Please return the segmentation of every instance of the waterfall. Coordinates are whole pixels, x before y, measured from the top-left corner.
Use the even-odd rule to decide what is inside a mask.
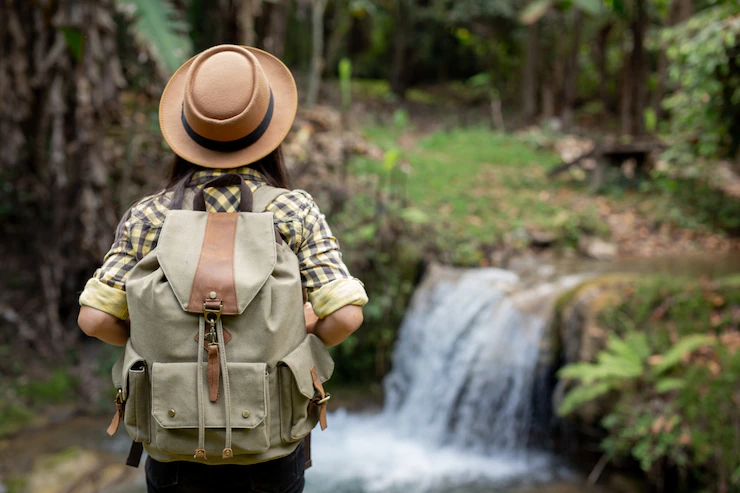
[[[392,370],[385,380],[386,405],[377,415],[352,415],[339,411],[330,416],[330,428],[324,433],[314,433],[315,471],[309,477],[307,492],[436,492],[455,485],[499,482],[526,475],[530,480],[540,471],[552,475],[547,454],[527,449],[534,398],[550,400],[548,395],[535,396],[535,380],[540,351],[557,295],[581,281],[581,276],[569,276],[546,282],[539,280],[528,283],[512,272],[493,268],[467,269],[433,267],[415,292],[401,327],[393,356]],[[332,477],[333,490],[310,479]],[[461,491],[480,491],[470,485]]]

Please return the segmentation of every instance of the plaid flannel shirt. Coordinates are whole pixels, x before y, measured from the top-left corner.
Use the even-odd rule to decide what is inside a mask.
[[[276,198],[266,209],[274,214],[274,223],[285,240],[298,257],[302,282],[307,291],[315,312],[322,319],[343,306],[351,304],[362,306],[367,303],[367,296],[361,282],[351,276],[341,257],[338,241],[332,234],[324,216],[308,193],[302,190],[293,190]],[[126,278],[133,267],[148,253],[156,247],[160,232],[171,203],[172,192],[146,197],[131,207],[130,216],[117,236],[102,265],[87,283],[80,297],[80,304],[93,307],[122,319],[129,318],[125,290]],[[210,212],[236,212],[239,206],[240,194],[238,185],[220,188],[208,188],[205,193],[206,209]],[[228,172],[240,173],[253,192],[266,181],[258,171],[246,166],[232,170],[204,170],[196,172],[190,182],[191,186],[201,185],[213,178]]]

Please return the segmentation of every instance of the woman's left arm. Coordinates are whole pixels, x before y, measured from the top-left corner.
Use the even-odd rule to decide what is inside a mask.
[[[333,235],[325,217],[307,192],[300,190],[295,190],[277,198],[272,205],[276,214],[290,219],[278,222],[278,227],[298,257],[304,289],[307,288],[309,301],[304,308],[307,331],[319,337],[327,347],[335,346],[342,342],[360,327],[363,321],[362,307],[368,300],[364,287],[360,281],[352,277],[342,259],[338,241]]]

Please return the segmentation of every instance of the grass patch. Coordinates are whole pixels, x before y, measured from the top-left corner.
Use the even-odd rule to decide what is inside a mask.
[[[591,235],[609,239],[611,234],[605,218],[610,214],[630,211],[646,219],[656,227],[664,224],[708,234],[722,235],[740,230],[740,202],[729,199],[697,182],[656,180],[642,182],[635,190],[613,183],[598,195],[589,193],[585,180],[549,179],[546,172],[562,161],[556,153],[541,149],[517,137],[493,132],[488,128],[474,127],[417,136],[408,126],[388,125],[366,127],[364,136],[387,152],[384,162],[358,156],[350,164],[350,171],[358,175],[378,175],[382,187],[392,181],[389,175],[399,167],[407,173],[401,181],[408,206],[424,214],[428,223],[424,231],[423,243],[448,256],[442,260],[468,265],[484,261],[484,252],[490,247],[504,243],[515,248],[525,247],[533,233],[543,233],[561,247],[574,247],[582,235]]]
[[[397,152],[401,161],[409,164],[405,186],[409,205],[428,216],[427,241],[441,251],[454,252],[453,263],[478,264],[482,248],[502,242],[527,244],[527,230],[547,231],[572,246],[581,233],[604,235],[608,233],[595,209],[579,195],[546,177],[547,170],[560,161],[556,153],[535,149],[526,143],[507,135],[494,133],[486,128],[457,129],[451,132],[436,132],[423,137],[410,146],[399,147],[398,130],[388,127],[370,127],[365,130],[366,137],[390,153]],[[388,164],[363,157],[352,160],[351,169],[356,174],[385,174]]]

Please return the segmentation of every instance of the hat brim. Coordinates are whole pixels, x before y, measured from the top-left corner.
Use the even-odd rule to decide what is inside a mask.
[[[182,107],[187,76],[190,67],[197,55],[186,62],[175,72],[165,88],[161,98],[159,110],[160,128],[167,143],[177,155],[194,164],[208,168],[230,169],[254,163],[269,154],[278,147],[288,134],[296,115],[298,98],[295,81],[289,69],[279,59],[268,53],[252,47],[244,46],[258,59],[274,95],[274,112],[266,131],[257,141],[245,148],[237,151],[227,152],[214,151],[201,146],[189,137],[182,123]]]

